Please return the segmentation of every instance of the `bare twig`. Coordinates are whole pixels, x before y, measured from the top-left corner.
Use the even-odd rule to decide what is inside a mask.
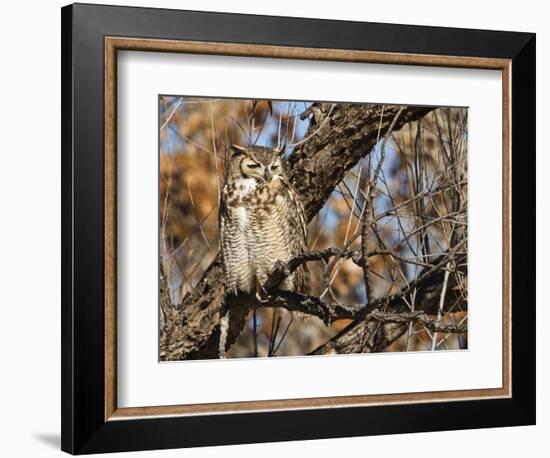
[[[183,102],[183,97],[180,97],[176,103],[174,107],[167,117],[163,124],[162,124],[160,128],[160,132],[162,132],[168,124],[175,113]]]
[[[444,280],[439,303],[438,311],[438,315],[437,316],[438,320],[441,320],[441,317],[444,304],[447,287],[449,276],[449,272],[450,271],[446,270],[444,276]],[[432,338],[431,351],[435,350],[436,346],[437,336],[437,331],[433,334]]]
[[[295,143],[290,143],[289,146],[294,147],[298,146],[306,142],[318,134],[319,131],[323,128],[325,124],[330,118],[330,116],[336,104],[332,104],[331,108],[330,108],[329,112],[317,129],[309,135],[300,141]]]

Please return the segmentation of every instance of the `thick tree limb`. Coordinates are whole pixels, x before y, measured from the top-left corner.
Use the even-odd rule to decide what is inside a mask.
[[[408,107],[350,104],[337,104],[323,103],[312,105],[309,110],[313,115],[306,137],[321,127],[311,139],[296,147],[287,164],[287,173],[296,191],[302,199],[308,220],[315,216],[324,204],[335,187],[350,169],[354,167],[361,158],[369,154],[376,143],[379,126],[382,134],[386,134],[397,113],[403,109],[391,130],[398,131],[404,124],[422,118],[435,107]],[[326,122],[325,119],[330,112],[330,117]]]
[[[385,135],[401,107],[387,106],[382,110],[381,105],[337,104],[320,103],[312,105],[306,114],[312,117],[306,136],[307,140],[296,146],[285,166],[290,180],[303,202],[308,221],[314,217],[324,204],[337,184],[342,180],[347,172],[363,157],[370,153],[375,144],[379,127]],[[166,326],[174,327],[161,342],[161,360],[174,360],[217,357],[220,312],[224,301],[224,283],[221,262],[218,256],[195,287],[172,312],[165,315]],[[227,343],[229,347],[234,343],[243,328],[250,302],[243,301],[238,307],[232,308],[230,328]],[[399,130],[405,123],[419,119],[434,109],[433,107],[404,107],[391,130]]]
[[[323,320],[326,325],[331,325],[335,320],[346,319],[369,321],[381,323],[395,323],[399,324],[417,321],[421,323],[432,332],[453,333],[462,333],[467,331],[467,325],[442,324],[440,320],[430,320],[424,311],[410,312],[382,312],[378,308],[388,303],[385,297],[374,301],[371,305],[365,304],[350,304],[346,305],[338,304],[327,304],[316,297],[288,291],[276,291],[269,295],[261,301],[254,297],[247,299],[257,307],[281,307],[294,312],[300,312],[304,314],[315,316]]]

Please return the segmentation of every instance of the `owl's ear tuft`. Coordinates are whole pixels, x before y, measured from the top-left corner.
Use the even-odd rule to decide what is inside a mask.
[[[247,154],[247,148],[239,145],[233,144],[230,147],[230,152],[229,157],[232,158],[238,155]]]
[[[277,155],[282,156],[285,150],[286,146],[285,144],[281,144],[274,148],[274,151]]]

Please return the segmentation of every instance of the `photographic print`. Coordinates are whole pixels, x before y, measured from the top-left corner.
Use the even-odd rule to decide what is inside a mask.
[[[78,4],[62,7],[61,316],[61,447],[67,453],[82,454],[529,425],[536,424],[535,291],[535,242],[536,36],[532,33]]]
[[[464,107],[401,106],[388,104],[218,98],[162,94],[159,98],[159,349],[160,361],[399,352],[461,350],[468,349],[468,109]]]

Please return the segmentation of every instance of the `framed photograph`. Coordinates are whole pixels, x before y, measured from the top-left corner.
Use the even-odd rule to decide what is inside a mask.
[[[62,450],[77,454],[535,424],[535,34],[78,4],[62,8]]]

